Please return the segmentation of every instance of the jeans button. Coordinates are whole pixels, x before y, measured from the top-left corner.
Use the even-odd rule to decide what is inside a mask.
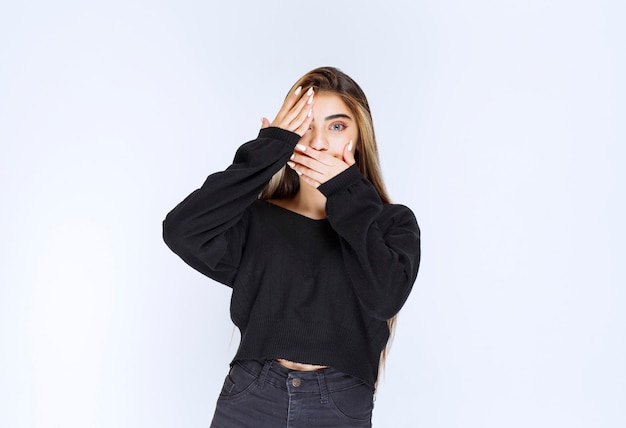
[[[293,378],[291,382],[293,387],[297,387],[296,388],[300,386],[302,382],[301,383],[301,379],[297,378]]]

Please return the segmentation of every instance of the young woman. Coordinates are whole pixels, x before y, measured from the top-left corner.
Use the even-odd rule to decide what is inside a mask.
[[[192,193],[168,214],[164,222],[164,238],[168,246],[192,267],[211,278],[232,288],[231,318],[241,332],[241,341],[220,395],[211,427],[370,427],[377,373],[395,316],[407,299],[416,277],[420,259],[420,232],[413,213],[406,206],[391,204],[382,179],[370,110],[364,92],[349,76],[334,68],[322,67],[307,73],[292,87],[274,121],[264,118],[258,137],[238,148],[233,164],[224,171],[210,175],[200,189]]]

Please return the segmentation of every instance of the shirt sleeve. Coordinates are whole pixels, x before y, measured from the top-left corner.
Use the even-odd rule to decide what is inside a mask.
[[[413,212],[403,205],[383,204],[374,187],[360,172],[357,166],[353,165],[345,171],[320,186],[319,190],[327,197],[326,211],[329,222],[340,237],[345,266],[352,283],[354,291],[362,305],[371,316],[383,320],[389,319],[396,315],[407,299],[417,276],[420,260],[420,230]]]
[[[231,286],[237,270],[246,238],[248,208],[252,205],[273,175],[286,164],[300,138],[298,134],[278,128],[270,127],[261,130],[257,138],[242,145],[236,152],[233,163],[224,171],[215,173],[209,176],[201,187],[193,192],[172,210],[166,217],[163,223],[163,238],[170,249],[196,270],[224,284]]]

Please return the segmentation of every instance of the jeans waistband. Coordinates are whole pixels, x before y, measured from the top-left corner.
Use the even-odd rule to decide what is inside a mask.
[[[272,360],[263,361],[249,360],[240,360],[235,362],[245,370],[253,374],[258,377],[258,382],[262,388],[265,382],[284,390],[289,390],[294,393],[312,393],[321,394],[323,398],[329,392],[344,390],[357,386],[366,384],[359,379],[353,377],[331,367],[309,371],[303,371],[291,370]]]

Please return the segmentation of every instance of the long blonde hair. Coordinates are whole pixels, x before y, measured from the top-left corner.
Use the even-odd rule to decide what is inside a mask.
[[[299,86],[305,89],[312,87],[316,93],[330,93],[338,95],[350,109],[355,116],[358,132],[358,139],[355,143],[355,160],[360,171],[372,184],[376,190],[381,200],[385,204],[391,203],[390,199],[383,181],[373,123],[371,113],[367,99],[362,89],[351,77],[334,67],[319,67],[305,74],[294,84],[289,93]],[[297,174],[290,168],[283,167],[279,172],[275,174],[260,195],[260,199],[281,199],[293,196],[299,191],[299,179]],[[396,316],[387,321],[390,333],[387,345],[381,352],[380,364],[383,368],[393,337]]]

